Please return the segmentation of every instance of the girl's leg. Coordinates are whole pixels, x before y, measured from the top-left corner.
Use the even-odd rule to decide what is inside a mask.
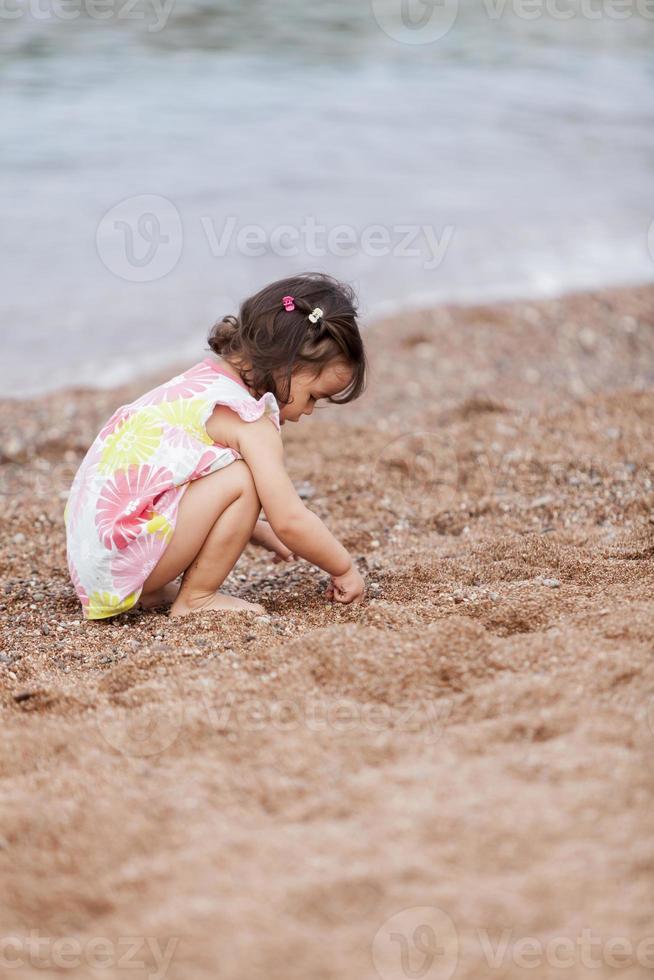
[[[247,609],[263,613],[262,606],[221,594],[216,591],[227,577],[250,538],[260,510],[260,504],[249,469],[243,461],[238,460],[221,470],[191,483],[181,500],[173,538],[161,559],[144,584],[143,593],[146,601],[183,572],[184,576],[181,587],[172,607],[171,615],[183,615],[199,609]]]

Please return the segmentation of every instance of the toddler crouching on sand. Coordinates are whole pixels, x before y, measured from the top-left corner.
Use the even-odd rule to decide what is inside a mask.
[[[328,597],[347,604],[362,597],[365,585],[348,552],[300,499],[285,469],[280,426],[311,414],[320,398],[341,404],[359,397],[365,384],[366,358],[357,322],[354,294],[350,288],[323,274],[307,274],[274,282],[243,302],[238,317],[227,316],[213,328],[209,340],[212,354],[177,377],[117,410],[101,430],[77,472],[65,511],[69,571],[87,619],[105,619],[130,609],[140,600],[145,607],[172,601],[172,616],[200,610],[263,610],[261,606],[218,592],[249,540],[289,559],[297,555],[317,565],[331,576]],[[171,584],[183,573],[179,592]],[[267,520],[258,520],[262,506]]]

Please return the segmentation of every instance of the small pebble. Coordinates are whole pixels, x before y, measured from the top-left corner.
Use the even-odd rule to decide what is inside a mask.
[[[41,631],[42,635],[48,636],[51,632],[50,627],[46,624],[41,627]]]
[[[17,703],[21,703],[30,699],[35,696],[38,692],[30,690],[25,690],[14,695],[14,701]]]
[[[308,482],[304,482],[297,487],[297,492],[301,499],[305,500],[309,499],[315,495],[315,491],[312,485]]]
[[[25,534],[21,532],[18,532],[14,534],[13,538],[13,542],[16,543],[23,543],[26,539]]]
[[[559,588],[561,584],[560,580],[553,578],[547,578],[542,580],[542,584],[547,587],[552,588]]]

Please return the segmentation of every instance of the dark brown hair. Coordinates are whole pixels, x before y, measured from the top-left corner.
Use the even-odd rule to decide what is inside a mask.
[[[228,315],[214,325],[208,339],[210,349],[232,363],[247,386],[260,395],[270,390],[281,404],[287,404],[290,396],[291,375],[300,368],[314,366],[317,375],[325,365],[336,358],[344,361],[354,370],[348,387],[328,400],[342,404],[356,399],[365,388],[366,356],[356,317],[356,295],[351,287],[326,274],[306,273],[273,282],[242,302],[237,316]],[[324,314],[314,325],[307,317],[317,306]],[[286,296],[293,296],[295,309],[287,312],[282,300]]]

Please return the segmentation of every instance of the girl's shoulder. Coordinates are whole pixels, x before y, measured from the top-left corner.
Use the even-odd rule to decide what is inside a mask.
[[[272,392],[267,392],[259,398],[254,397],[241,380],[231,374],[212,357],[208,357],[176,376],[152,389],[131,403],[120,406],[103,426],[89,451],[91,459],[95,460],[115,443],[128,447],[137,444],[139,454],[144,455],[146,443],[151,447],[167,444],[172,440],[186,444],[190,438],[194,445],[224,443],[208,432],[207,423],[217,408],[223,405],[243,422],[253,422],[263,417],[268,417],[279,433],[281,425],[278,404]]]
[[[151,409],[177,406],[181,403],[192,403],[205,421],[216,406],[223,405],[233,410],[245,421],[255,421],[263,416],[269,416],[279,429],[279,407],[273,392],[266,392],[258,399],[249,391],[244,382],[214,357],[209,355],[201,361],[143,395],[129,406],[132,410]]]
[[[216,361],[208,357],[181,373],[151,389],[131,403],[133,408],[138,408],[185,399],[193,398],[204,393],[227,375]],[[233,382],[238,385],[238,380],[234,378]]]

